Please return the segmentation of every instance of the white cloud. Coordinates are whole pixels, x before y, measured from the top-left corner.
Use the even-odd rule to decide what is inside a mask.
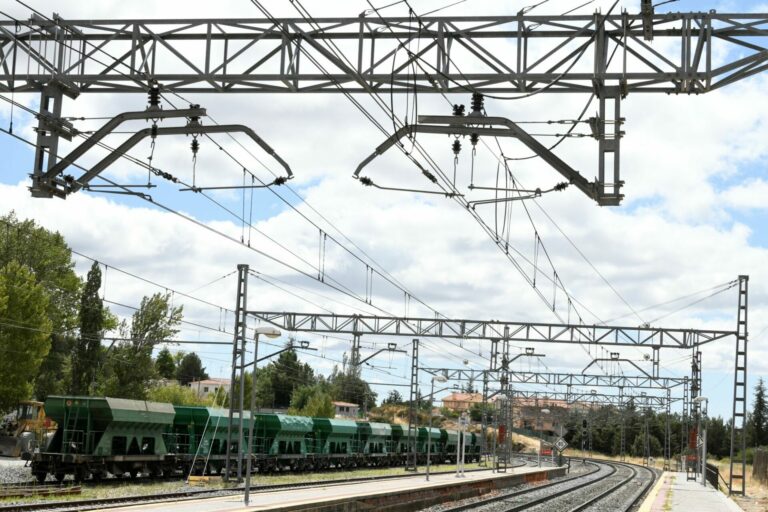
[[[722,199],[729,207],[737,209],[764,209],[768,208],[768,182],[762,179],[755,179],[748,182],[728,188],[722,194]]]
[[[624,103],[627,135],[623,141],[623,169],[627,198],[625,208],[598,208],[574,188],[538,201],[630,303],[639,308],[733,279],[739,274],[751,274],[751,331],[758,332],[768,325],[767,249],[749,245],[749,232],[762,227],[734,224],[728,209],[737,205],[759,208],[767,186],[761,179],[720,192],[716,179],[737,180],[766,156],[768,102],[763,102],[766,80],[758,77],[704,97],[630,95]],[[341,96],[199,95],[188,99],[200,102],[220,122],[247,123],[291,163],[302,195],[394,276],[436,309],[453,317],[554,321],[552,315],[471,218],[454,203],[441,197],[382,192],[364,187],[350,178],[351,171],[385,138]],[[74,248],[108,263],[182,291],[192,290],[235,269],[236,263],[247,262],[257,270],[303,287],[290,289],[331,310],[342,312],[373,309],[291,272],[226,239],[144,203],[118,204],[104,197],[79,193],[66,201],[30,199],[25,184],[0,186],[1,211],[15,209],[21,217],[33,217],[46,227],[60,230]],[[252,245],[312,274],[318,263],[318,231],[263,191],[255,194],[260,229],[295,252],[295,257],[260,235],[252,234]],[[561,277],[572,294],[603,319],[624,315],[627,310],[531,203],[531,213]],[[526,101],[487,101],[488,111],[519,120],[572,119],[586,99],[567,95],[543,95]],[[735,325],[735,293],[714,297],[659,324],[728,329]],[[239,239],[242,226],[198,196],[182,200],[166,183],[151,192],[156,199],[208,220],[206,224]],[[143,95],[84,95],[64,104],[67,115],[98,116],[143,108]],[[376,160],[366,172],[383,184],[423,187],[427,185],[406,159],[394,151]],[[198,163],[198,179],[217,184],[238,183],[242,170],[204,140]],[[365,288],[364,266],[331,245],[325,260],[329,275],[362,296]],[[309,311],[316,308],[257,280],[251,280],[250,305],[256,309]],[[185,179],[191,179],[191,159],[186,138],[159,141],[155,164]],[[64,17],[135,17],[135,5],[122,2],[100,2],[90,6],[75,2],[55,7]],[[136,305],[142,296],[158,289],[108,270],[105,296],[112,301]],[[592,139],[566,140],[557,153],[591,177],[598,147]],[[215,308],[176,296],[190,322],[231,330],[232,318]],[[581,371],[589,357],[576,347],[545,347],[548,367]],[[519,203],[512,212],[511,244],[533,260],[533,233]],[[545,186],[561,179],[552,169],[535,160],[514,165],[513,170],[528,186]],[[403,294],[379,279],[374,282],[374,304],[396,314],[404,313]],[[215,304],[232,308],[235,284],[231,277],[194,293]],[[732,347],[720,343],[706,348],[704,361],[708,371],[731,371]],[[258,15],[238,2],[201,3],[194,16]],[[435,340],[423,355],[436,364],[453,364],[470,354]],[[450,175],[453,170],[448,138],[418,138]],[[211,373],[227,376],[228,349],[219,347],[200,350]],[[475,163],[476,181],[488,184],[495,180],[496,164],[481,147]],[[124,164],[109,170],[109,176],[122,182],[144,180],[146,172]],[[228,341],[230,336],[186,324],[182,337]],[[764,342],[751,347],[752,374],[768,371]],[[350,14],[347,3],[308,3],[314,14]],[[448,113],[442,97],[420,97],[420,113]],[[339,359],[348,346],[341,339],[321,342],[330,359]],[[244,151],[228,141],[226,147],[262,176],[269,176]],[[178,15],[171,2],[155,4],[147,15],[159,17]],[[459,182],[468,182],[469,148],[460,157]],[[514,140],[502,142],[506,155],[527,154]],[[239,214],[239,194],[216,196]],[[398,356],[393,373],[403,376],[407,362]],[[311,358],[317,369],[328,370],[333,362]],[[429,315],[429,311],[412,302],[410,314]],[[688,373],[685,360],[671,365],[680,374]],[[663,310],[641,315],[645,321],[663,315]],[[677,360],[682,354],[665,350],[665,360]],[[143,159],[148,153],[148,144],[133,153]],[[621,349],[621,353],[638,359],[638,350]],[[283,16],[292,14],[289,6],[275,6]],[[492,209],[487,206],[482,215],[492,224]],[[514,12],[526,2],[502,5]],[[386,126],[389,121],[362,98]],[[314,219],[318,217],[302,204],[299,210]],[[552,2],[551,13],[568,4]],[[640,320],[630,316],[621,321],[636,325]],[[101,120],[82,124],[83,128],[98,126]],[[465,94],[450,99],[467,104]],[[113,306],[125,316],[131,311]],[[124,135],[109,140],[115,145]]]

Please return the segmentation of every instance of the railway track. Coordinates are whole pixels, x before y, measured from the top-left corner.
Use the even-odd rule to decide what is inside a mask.
[[[595,460],[589,460],[590,470],[584,473],[548,483],[501,494],[491,497],[442,508],[440,512],[457,512],[471,510],[501,512],[549,512],[554,510],[564,512],[628,512],[633,509],[653,484],[657,476],[655,471],[644,467],[623,463]]]
[[[243,487],[224,489],[210,489],[190,490],[152,495],[129,496],[97,499],[74,500],[57,502],[52,501],[11,504],[13,505],[0,506],[0,512],[29,512],[47,510],[59,512],[96,510],[109,506],[147,504],[174,501],[186,501],[208,496],[214,497],[239,494],[243,491]],[[252,493],[266,492],[289,489],[309,488],[319,486],[324,487],[377,480],[407,478],[411,475],[387,475],[333,480],[305,482],[293,484],[281,484],[259,485],[252,489]],[[509,467],[520,467],[525,465],[529,462],[524,460]],[[447,474],[452,474],[453,471],[431,472],[432,475]],[[464,472],[486,471],[488,469],[471,469]]]
[[[42,483],[33,478],[17,481],[0,483],[0,491],[7,488],[23,487],[30,488],[37,486],[52,488],[58,487],[63,488],[74,486],[89,487],[94,487],[107,486],[119,484],[134,485],[154,484],[160,482],[180,482],[186,480],[186,475],[180,474],[174,475],[167,475],[159,477],[142,476],[131,477],[125,476],[117,477],[113,476],[97,480],[89,479],[77,482],[71,477],[61,482],[50,479]],[[338,470],[331,469],[322,471],[309,471],[316,473],[320,472],[330,474],[332,474]],[[531,456],[521,454],[515,457],[521,460]],[[476,469],[466,470],[466,472],[484,470],[483,469]],[[353,469],[346,469],[342,471],[356,471]],[[510,466],[511,467],[518,467],[523,464]],[[377,469],[375,468],[361,468],[364,469]],[[381,467],[378,469],[386,469],[386,467]]]

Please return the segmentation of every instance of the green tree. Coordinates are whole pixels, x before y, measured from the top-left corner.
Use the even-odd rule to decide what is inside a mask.
[[[298,415],[307,405],[316,392],[316,386],[301,386],[294,389],[291,398],[289,413]]]
[[[749,418],[748,430],[749,440],[748,444],[754,447],[768,445],[768,404],[766,404],[766,390],[764,382],[761,376],[755,388],[754,400],[752,413]]]
[[[318,382],[311,367],[305,363],[299,361],[295,350],[291,349],[280,354],[277,359],[270,361],[266,366],[257,368],[256,373],[256,382],[257,404],[261,407],[284,409],[289,407],[294,390],[303,386],[311,386]],[[250,398],[250,390],[246,388],[246,393]]]
[[[72,340],[62,333],[74,331],[78,325],[78,308],[77,299],[82,282],[75,272],[70,249],[61,235],[41,227],[31,220],[20,220],[12,212],[0,218],[0,269],[14,261],[30,269],[36,283],[42,287],[48,298],[46,310],[50,325],[49,343],[51,347],[47,357],[39,367],[39,374],[33,374],[35,396],[39,399],[44,399],[50,393],[65,393],[69,388],[69,356]]]
[[[348,365],[344,371],[339,371],[338,367],[335,367],[329,379],[330,389],[330,393],[334,400],[343,401],[359,404],[365,410],[369,410],[375,407],[377,394],[371,390],[370,386],[359,376],[359,372],[352,365]]]
[[[94,262],[88,273],[85,285],[82,290],[80,305],[80,335],[73,348],[71,366],[71,393],[77,395],[88,395],[90,390],[94,383],[97,370],[100,366],[101,352],[101,342],[105,325],[105,311],[99,293],[101,286],[101,269],[98,263]]]
[[[184,356],[176,370],[176,378],[181,385],[187,385],[193,381],[198,381],[210,378],[202,365],[202,361],[196,353],[192,352]]]
[[[159,376],[165,379],[174,379],[176,375],[176,364],[173,355],[165,346],[158,354],[155,360],[155,367]]]
[[[726,424],[720,416],[713,418],[708,418],[707,425],[707,450],[709,455],[717,457],[722,457],[730,454],[730,436]]]
[[[147,400],[183,406],[196,406],[205,405],[206,401],[199,398],[195,390],[185,386],[177,385],[169,385],[167,386],[158,386],[150,388],[147,393]]]
[[[333,405],[331,396],[328,391],[329,387],[327,383],[320,379],[318,383],[314,385],[306,385],[295,388],[291,398],[289,414],[313,416],[315,412],[322,413],[321,417],[334,417],[335,413],[335,409]]]
[[[403,398],[401,394],[400,394],[398,390],[391,390],[385,399],[383,400],[382,405],[386,404],[399,405],[403,403]]]
[[[335,408],[329,394],[318,390],[310,398],[306,406],[299,411],[300,415],[314,417],[334,418],[335,414]]]
[[[133,315],[130,327],[123,321],[120,330],[124,339],[107,354],[107,379],[103,387],[104,395],[121,398],[144,399],[151,382],[156,376],[152,353],[155,345],[169,341],[178,331],[177,327],[182,319],[182,308],[170,306],[170,294],[157,294],[150,297],[144,297],[139,308]]]
[[[50,395],[63,395],[68,393],[71,385],[71,353],[77,341],[76,337],[55,333],[50,338],[51,344],[49,352],[43,360],[34,384],[34,395],[38,400],[43,401]]]
[[[30,376],[37,374],[42,363],[50,348],[50,332],[52,324],[47,313],[49,302],[48,295],[42,286],[35,282],[35,278],[30,269],[13,260],[0,268],[0,317],[4,319],[0,326],[0,412],[13,408],[19,400],[29,399],[33,391]]]
[[[170,341],[178,332],[178,328],[183,316],[183,306],[174,307],[170,306],[170,294],[157,293],[152,296],[143,298],[139,308],[133,315],[130,331],[130,342],[138,348],[153,347],[162,342]]]
[[[299,362],[296,351],[292,349],[284,352],[279,355],[276,361],[270,362],[265,369],[265,373],[269,376],[270,385],[274,398],[272,406],[276,408],[285,408],[290,407],[291,397],[295,388],[305,385],[313,385],[315,382],[314,371],[308,364]],[[257,377],[257,385],[261,381]],[[262,371],[257,369],[257,374]]]

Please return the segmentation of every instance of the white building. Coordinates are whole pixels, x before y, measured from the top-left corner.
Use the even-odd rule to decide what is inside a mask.
[[[195,391],[199,399],[200,398],[205,399],[212,395],[215,395],[218,390],[222,388],[225,392],[229,392],[230,388],[230,379],[206,379],[204,380],[190,382],[188,386]]]
[[[355,419],[358,417],[359,409],[359,405],[357,404],[339,401],[334,401],[333,404],[335,408],[335,417],[338,418],[351,419]]]

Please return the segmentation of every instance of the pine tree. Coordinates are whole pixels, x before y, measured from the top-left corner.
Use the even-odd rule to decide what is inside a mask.
[[[155,366],[159,376],[166,379],[174,379],[176,372],[176,364],[173,356],[167,348],[163,348],[158,354],[155,361]]]
[[[768,445],[768,404],[766,404],[766,390],[764,382],[762,378],[760,378],[755,388],[755,399],[753,407],[753,411],[751,417],[753,438],[751,443],[755,446],[761,446]]]
[[[181,385],[187,385],[191,382],[204,380],[209,378],[208,374],[206,373],[201,360],[197,354],[192,352],[185,355],[181,361],[176,373],[176,377]]]
[[[101,354],[101,341],[105,318],[103,303],[99,295],[99,290],[101,286],[101,270],[99,264],[94,262],[87,276],[87,280],[81,294],[80,315],[80,338],[76,341],[72,356],[72,374],[71,393],[77,395],[89,395],[89,389],[93,383]]]

